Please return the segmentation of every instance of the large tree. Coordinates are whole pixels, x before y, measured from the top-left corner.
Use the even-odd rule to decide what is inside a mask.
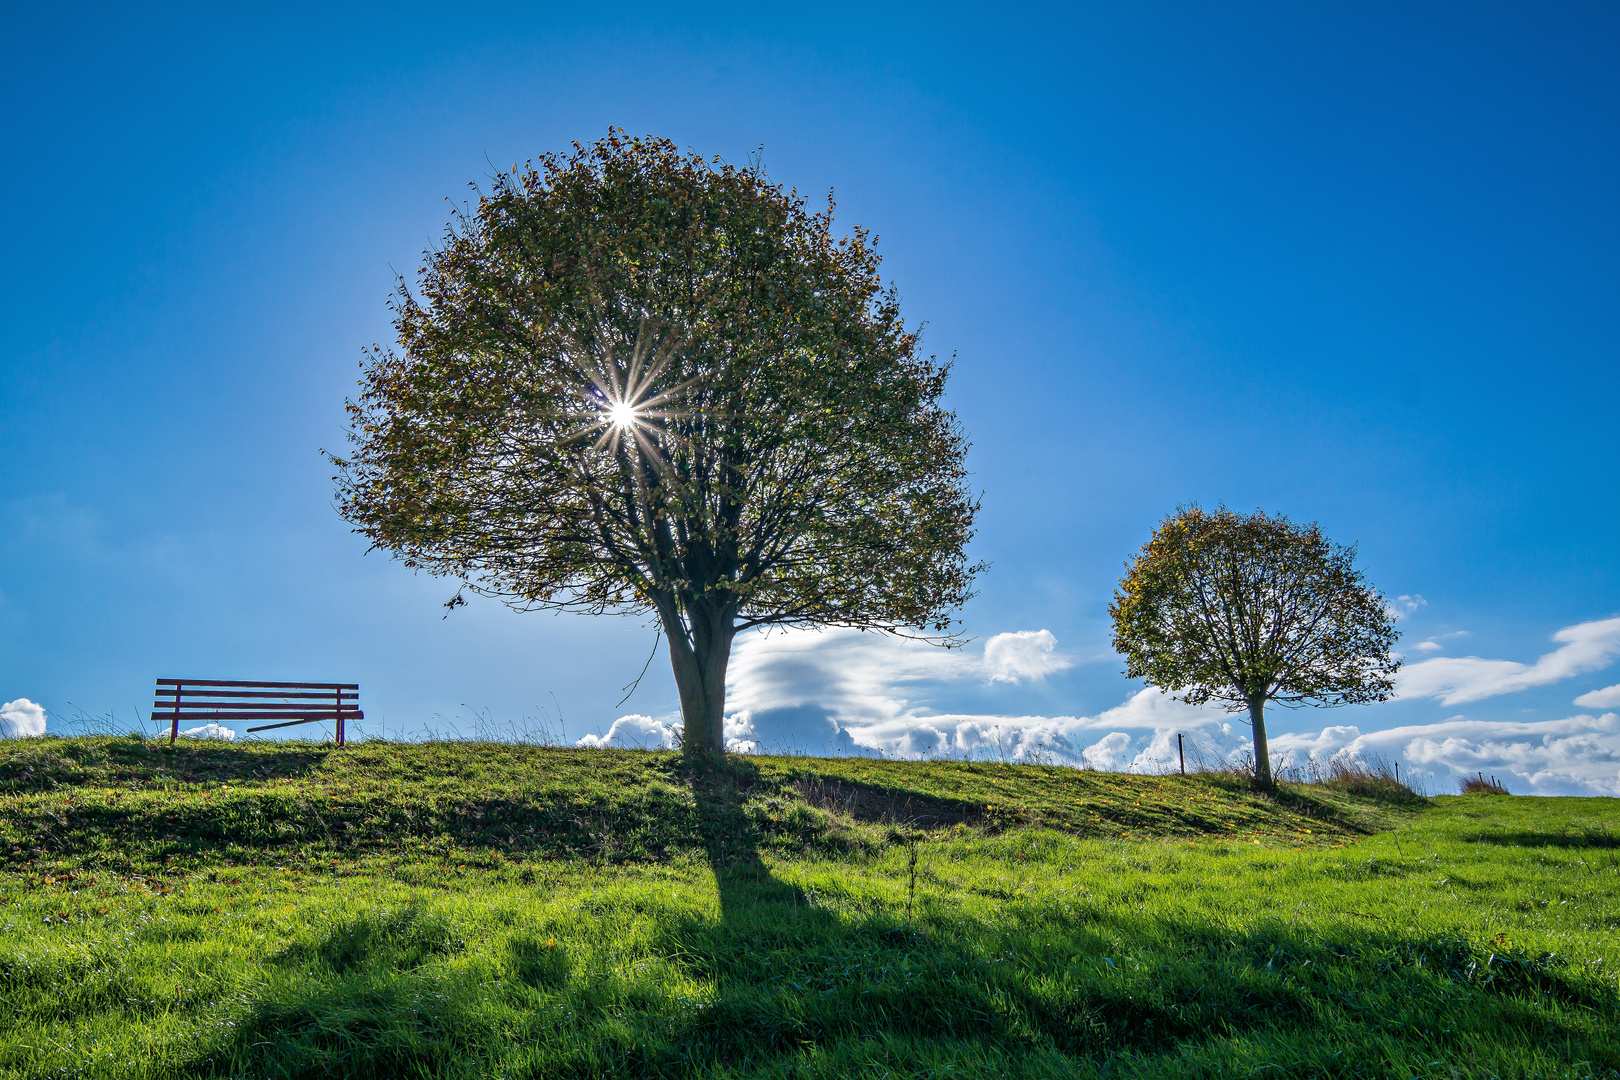
[[[1221,507],[1209,512],[1192,505],[1167,516],[1132,561],[1113,598],[1114,647],[1127,661],[1126,675],[1144,679],[1194,705],[1216,702],[1235,712],[1247,709],[1253,730],[1257,784],[1270,788],[1272,779],[1264,716],[1265,704],[1334,706],[1388,700],[1401,662],[1390,654],[1399,634],[1384,598],[1355,566],[1355,548],[1332,543],[1316,524],[1298,525],[1281,516],[1241,515]]]
[[[368,350],[357,400],[349,402],[351,451],[337,461],[340,510],[380,550],[519,608],[653,613],[667,640],[682,709],[685,747],[698,752],[722,751],[725,675],[733,638],[742,630],[771,624],[947,633],[977,569],[964,558],[978,504],[965,483],[965,437],[942,401],[949,366],[921,354],[865,229],[834,234],[831,206],[817,214],[754,166],[740,168],[681,152],[670,141],[611,132],[602,141],[504,173],[453,219],[441,245],[427,254],[414,292],[402,278],[393,306],[398,347]]]

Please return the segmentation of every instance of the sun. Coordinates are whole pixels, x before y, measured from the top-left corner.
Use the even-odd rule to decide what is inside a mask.
[[[614,427],[622,430],[632,427],[638,419],[636,408],[627,402],[619,402],[610,406],[608,410],[608,421]]]

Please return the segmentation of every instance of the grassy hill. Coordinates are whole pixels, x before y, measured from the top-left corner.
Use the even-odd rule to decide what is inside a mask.
[[[154,744],[132,739],[46,739],[0,744],[0,1076],[1234,1076],[1620,1076],[1620,811],[1612,800],[1418,797],[1392,784],[1291,785],[1264,797],[1229,775],[1146,777],[982,763],[755,758],[692,774],[677,755],[476,744]]]

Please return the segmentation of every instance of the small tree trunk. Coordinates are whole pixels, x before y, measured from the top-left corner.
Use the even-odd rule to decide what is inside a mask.
[[[1264,720],[1264,706],[1267,697],[1263,694],[1254,694],[1247,697],[1253,734],[1256,764],[1255,782],[1258,787],[1268,789],[1273,788],[1273,779],[1270,764],[1267,738]]]
[[[672,627],[665,620],[673,671],[681,702],[683,725],[682,748],[689,754],[709,755],[724,753],[723,716],[726,674],[734,632],[732,611],[695,610],[689,613],[688,626],[678,624]]]

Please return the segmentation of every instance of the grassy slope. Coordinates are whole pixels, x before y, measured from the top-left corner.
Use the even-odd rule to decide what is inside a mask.
[[[1611,800],[1414,799],[1295,787],[1270,800],[1222,777],[1133,777],[1034,767],[752,758],[725,775],[688,776],[672,755],[453,744],[356,746],[341,752],[296,743],[164,749],[130,740],[48,740],[4,744],[0,766],[0,1075],[745,1076],[1139,1075],[1618,1076],[1620,813]]]

